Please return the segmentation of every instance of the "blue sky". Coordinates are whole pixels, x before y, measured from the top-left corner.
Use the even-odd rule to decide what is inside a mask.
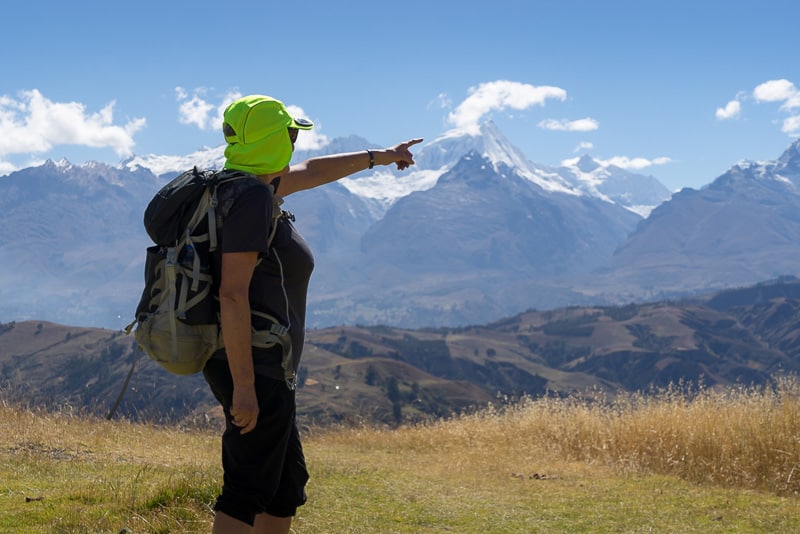
[[[799,2],[795,0],[552,1],[494,0],[490,2],[437,1],[375,2],[208,2],[204,1],[60,2],[33,1],[5,3],[0,9],[0,51],[0,175],[47,159],[94,160],[115,164],[131,154],[181,155],[222,143],[218,118],[220,109],[236,95],[259,93],[275,96],[317,123],[313,135],[300,135],[306,146],[354,133],[383,146],[416,136],[431,140],[450,129],[489,119],[533,162],[552,165],[585,153],[655,176],[671,189],[706,185],[740,160],[776,159],[800,134]]]

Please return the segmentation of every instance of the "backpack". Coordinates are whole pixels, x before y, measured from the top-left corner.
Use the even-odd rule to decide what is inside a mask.
[[[145,266],[145,286],[136,310],[134,321],[125,328],[127,335],[136,327],[134,335],[139,348],[168,371],[182,376],[200,372],[210,357],[224,346],[219,317],[218,282],[214,278],[211,255],[216,251],[223,221],[227,213],[218,212],[218,189],[221,185],[243,179],[256,180],[253,175],[233,170],[201,171],[196,167],[181,174],[168,183],[154,197],[144,212],[144,226],[155,245],[147,248]],[[253,346],[269,348],[278,344],[282,346],[287,385],[294,386],[294,373],[291,367],[291,346],[287,329],[274,318],[261,312],[251,311],[255,315],[267,318],[271,325],[270,330],[253,332]],[[275,200],[269,243],[274,239],[278,218],[288,215],[279,208],[283,200],[272,194]]]

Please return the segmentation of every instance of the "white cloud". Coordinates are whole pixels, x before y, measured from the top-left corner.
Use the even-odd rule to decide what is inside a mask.
[[[800,115],[793,115],[783,121],[782,130],[785,133],[791,136],[800,136]]]
[[[753,97],[759,102],[781,102],[780,110],[787,112],[791,115],[782,121],[781,131],[791,136],[800,136],[800,115],[798,115],[796,110],[800,109],[800,91],[791,81],[784,79],[770,80],[759,85],[753,90]]]
[[[730,100],[724,108],[717,108],[716,113],[716,118],[719,120],[726,120],[738,117],[741,112],[741,103],[737,100]]]
[[[671,158],[665,157],[660,157],[652,159],[642,158],[631,158],[624,156],[616,156],[604,160],[602,159],[592,158],[602,167],[614,166],[626,170],[637,171],[652,166],[668,164],[672,162]],[[561,161],[561,166],[574,166],[581,158],[577,158],[566,159]]]
[[[209,115],[214,106],[204,100],[196,93],[190,97],[182,88],[178,87],[176,91],[179,103],[179,121],[183,124],[194,124],[201,129],[208,129],[210,125]]]
[[[207,88],[195,88],[189,93],[184,87],[175,87],[176,98],[179,103],[179,122],[183,124],[195,125],[202,130],[210,130],[221,129],[223,113],[227,106],[242,95],[235,91],[230,91],[223,96],[218,104],[211,103],[206,98]]]
[[[596,130],[599,128],[599,124],[595,119],[587,118],[574,120],[571,121],[567,119],[547,119],[540,121],[537,125],[541,128],[548,130],[558,131],[579,132],[584,132]]]
[[[793,83],[785,79],[771,80],[761,84],[754,89],[753,94],[757,101],[762,102],[783,102],[781,109],[787,110],[800,107],[800,93]]]
[[[800,91],[794,83],[786,79],[776,79],[767,81],[756,86],[751,93],[740,92],[734,100],[729,101],[724,108],[718,108],[715,115],[718,120],[725,120],[735,118],[742,114],[742,102],[747,101],[754,101],[758,103],[780,103],[780,111],[787,113],[788,117],[780,121],[775,121],[776,124],[780,122],[782,132],[792,136],[800,136]]]
[[[42,153],[48,151],[57,145],[80,145],[98,148],[110,148],[121,156],[130,156],[135,143],[133,136],[147,124],[144,118],[132,119],[122,126],[113,124],[113,116],[114,100],[95,113],[87,113],[85,105],[77,102],[54,102],[44,97],[37,89],[20,92],[18,98],[0,96],[0,156],[25,153]]]
[[[494,111],[502,111],[508,108],[519,110],[525,110],[535,105],[544,106],[548,99],[565,100],[567,95],[566,91],[560,88],[551,86],[537,86],[504,80],[500,80],[481,84],[477,87],[469,88],[469,96],[462,102],[448,116],[448,123],[458,128],[463,128],[467,129],[476,127],[484,116]]]
[[[593,149],[594,148],[594,144],[590,142],[584,142],[586,141],[579,143],[573,151],[573,152],[588,151]]]
[[[643,158],[639,157],[635,158],[630,158],[626,156],[618,156],[605,160],[597,160],[601,165],[606,166],[612,165],[627,170],[640,170],[651,166],[660,165],[664,165],[672,162],[671,158],[667,157],[660,157],[652,159]]]

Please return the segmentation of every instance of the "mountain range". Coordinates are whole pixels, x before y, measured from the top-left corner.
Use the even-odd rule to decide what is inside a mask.
[[[787,274],[797,273],[800,263],[800,141],[795,141],[775,162],[741,162],[700,190],[685,189],[674,195],[670,201],[659,206],[616,251],[610,264],[614,276],[623,277],[641,287],[657,282],[661,292],[679,293],[697,288],[718,288],[749,284]]]
[[[315,251],[316,263],[309,299],[309,326],[313,328],[349,324],[419,327],[458,326],[490,322],[530,309],[550,309],[573,305],[612,305],[673,297],[746,284],[796,273],[798,264],[800,140],[791,145],[779,159],[769,162],[742,162],[700,190],[685,189],[673,195],[654,178],[603,165],[586,155],[557,168],[534,164],[508,142],[492,122],[486,122],[477,132],[449,131],[421,148],[412,172],[398,173],[386,166],[288,197],[284,207],[296,214],[296,225]],[[0,177],[0,221],[5,231],[0,237],[0,321],[40,320],[117,329],[129,322],[141,291],[144,249],[150,244],[140,218],[150,197],[171,177],[191,166],[218,167],[223,163],[221,146],[182,157],[149,156],[132,158],[115,167],[92,162],[81,165],[53,161]],[[297,161],[316,155],[375,147],[373,143],[354,136],[335,140],[321,151],[296,153]]]

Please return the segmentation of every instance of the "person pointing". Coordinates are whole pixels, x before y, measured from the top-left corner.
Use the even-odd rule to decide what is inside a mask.
[[[289,166],[298,134],[313,127],[312,121],[292,116],[281,101],[265,95],[249,95],[232,102],[223,113],[223,131],[226,142],[224,169],[251,174],[254,178],[244,191],[241,179],[219,188],[219,203],[229,203],[221,231],[217,263],[221,325],[225,346],[208,361],[203,372],[213,394],[223,407],[226,425],[222,438],[223,487],[215,505],[214,532],[288,532],[297,509],[306,502],[305,487],[308,475],[297,426],[294,381],[303,352],[308,285],[314,266],[312,251],[292,223],[293,216],[273,216],[283,198],[377,166],[394,164],[401,172],[415,163],[411,147],[423,141],[417,137],[390,147],[316,157]],[[289,346],[253,347],[254,331],[276,329],[283,333]]]

